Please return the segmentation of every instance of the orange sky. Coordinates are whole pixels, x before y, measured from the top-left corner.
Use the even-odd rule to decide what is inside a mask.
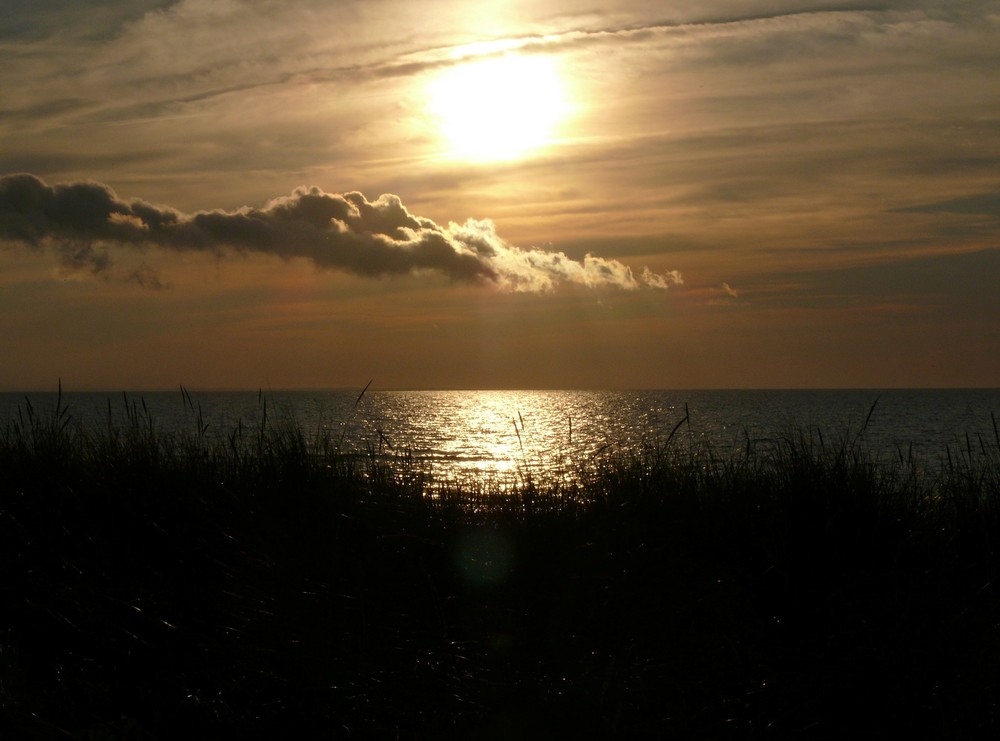
[[[0,44],[0,390],[84,389],[361,387],[371,378],[381,388],[624,388],[991,386],[1000,384],[1000,97],[1000,7],[996,2],[892,0],[876,8],[863,2],[459,2],[226,0],[16,2],[4,4]]]

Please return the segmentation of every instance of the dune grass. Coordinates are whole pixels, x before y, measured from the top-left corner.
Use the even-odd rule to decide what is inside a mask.
[[[106,425],[84,429],[62,403],[45,415],[27,406],[0,431],[0,551],[4,568],[0,638],[0,736],[17,738],[141,739],[170,738],[817,738],[908,733],[941,738],[993,737],[997,729],[1000,652],[997,542],[1000,535],[1000,435],[943,453],[940,467],[927,471],[908,459],[878,460],[854,437],[832,442],[802,432],[726,459],[664,443],[590,460],[572,483],[537,484],[528,474],[510,482],[432,483],[406,455],[345,456],[341,440],[310,438],[289,416],[271,415],[219,437],[209,436],[192,398],[182,394],[193,419],[189,431],[164,433],[138,399],[109,406]]]

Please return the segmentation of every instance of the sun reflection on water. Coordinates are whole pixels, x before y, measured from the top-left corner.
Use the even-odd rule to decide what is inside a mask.
[[[360,400],[358,390],[196,392],[198,429],[224,443],[239,423],[247,431],[260,427],[266,414],[268,425],[280,427],[288,418],[321,448],[363,457],[372,452],[405,457],[410,475],[428,484],[428,496],[453,485],[486,494],[515,486],[577,483],[608,455],[639,452],[644,446],[664,444],[690,407],[690,422],[681,426],[669,445],[679,452],[706,453],[724,459],[743,454],[750,439],[758,451],[787,434],[825,432],[827,440],[853,439],[879,400],[861,441],[881,455],[896,459],[902,449],[929,468],[938,465],[946,445],[965,445],[968,439],[994,437],[992,410],[1000,405],[999,390],[859,390],[739,391],[366,391]],[[154,392],[142,395],[142,403],[163,433],[189,434],[195,427],[191,409],[179,400],[177,392]],[[108,423],[109,408],[122,406],[121,395],[81,392],[62,394],[80,424],[102,430]],[[56,394],[0,394],[0,419],[12,419],[27,399],[41,415],[55,404]]]
[[[391,437],[390,431],[398,431],[414,458],[425,462],[442,477],[459,483],[472,480],[509,484],[570,482],[576,479],[581,465],[603,451],[637,445],[642,434],[620,409],[627,397],[613,400],[614,392],[510,391],[410,391],[406,392],[381,392],[372,398],[372,412],[365,425]]]

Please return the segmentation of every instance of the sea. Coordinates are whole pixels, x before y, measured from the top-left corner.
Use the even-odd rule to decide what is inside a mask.
[[[67,409],[72,424],[96,431],[127,419],[128,413],[138,411],[162,434],[198,434],[220,439],[236,430],[293,423],[314,443],[322,442],[346,455],[402,457],[433,481],[464,482],[472,479],[514,483],[529,475],[536,481],[569,481],[600,458],[659,445],[720,459],[761,451],[790,439],[821,447],[851,444],[888,463],[904,461],[928,470],[941,465],[951,456],[976,457],[999,448],[1000,389],[703,390],[647,390],[625,391],[569,390],[382,390],[369,389],[217,391],[178,390],[135,393],[76,392],[52,393],[0,393],[0,429],[32,416],[53,415],[57,402]]]

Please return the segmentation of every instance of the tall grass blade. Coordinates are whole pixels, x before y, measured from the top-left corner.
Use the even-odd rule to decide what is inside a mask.
[[[362,390],[356,399],[354,403],[354,409],[358,409],[357,408],[368,389],[371,385],[374,379],[372,377]]]
[[[342,421],[341,432],[334,453],[339,454],[342,452],[348,426],[355,416],[360,404],[368,389],[374,381],[373,377],[364,387],[355,400],[351,412],[346,419]]]
[[[870,408],[863,424],[860,431],[859,430],[859,435],[865,432],[867,429],[875,410],[880,399],[880,396],[877,396]]]
[[[689,422],[690,417],[687,403],[685,405],[685,416],[679,421],[678,421],[671,431],[666,440],[664,447],[669,447],[672,440],[678,431],[685,422]]]
[[[518,440],[521,453],[523,459],[524,455],[524,449],[522,440],[520,432],[518,428],[517,420],[512,417],[512,423]]]

